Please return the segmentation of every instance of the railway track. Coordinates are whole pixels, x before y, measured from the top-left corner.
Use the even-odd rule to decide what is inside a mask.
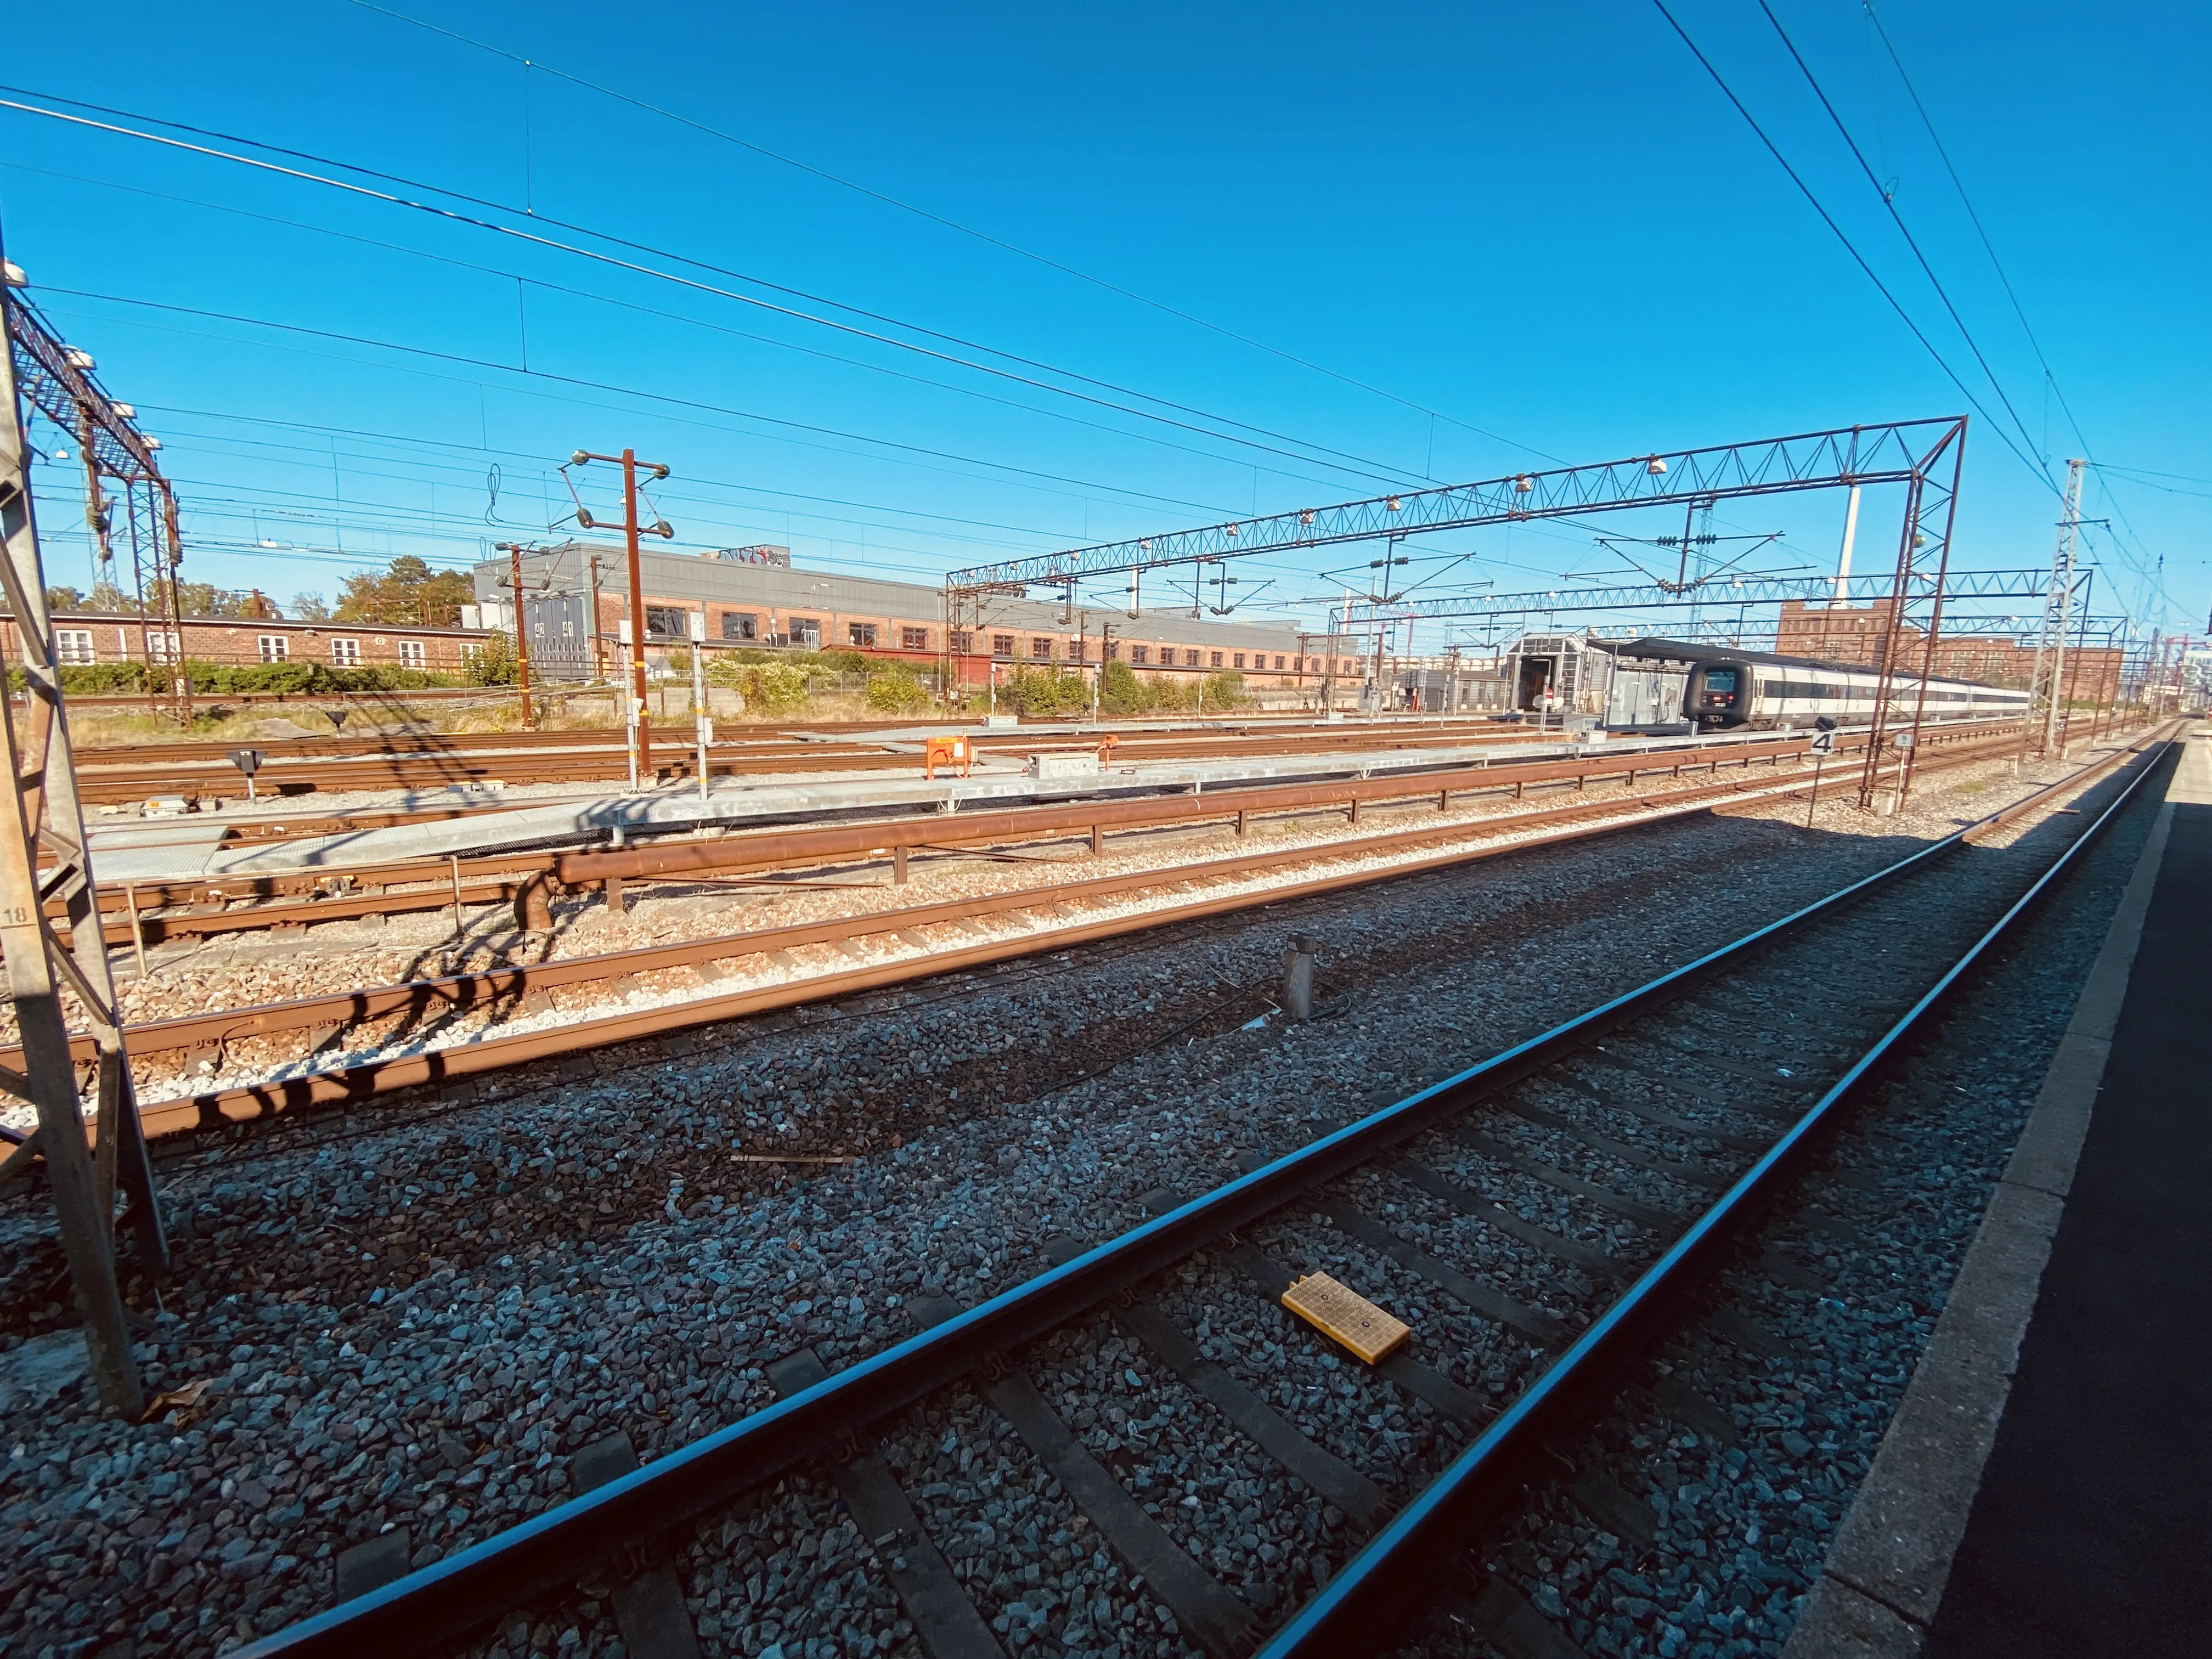
[[[514,965],[132,1025],[127,1034],[140,1079],[145,1132],[157,1140],[313,1106],[364,1102],[427,1085],[450,1087],[504,1068],[856,994],[1114,936],[1628,829],[1806,789],[1812,775],[1804,768],[1751,785],[1740,778],[1223,859],[1213,859],[672,944]],[[244,1069],[254,1079],[165,1100],[154,1078]],[[805,972],[789,955],[815,946],[842,952],[827,971]],[[659,1000],[641,1011],[618,1008],[634,990]],[[1984,758],[1982,744],[1966,743],[1947,763]],[[306,1055],[283,1044],[287,1035],[304,1038]],[[80,1061],[92,1059],[89,1037],[78,1041]],[[18,1051],[3,1049],[0,1064],[20,1064]]]
[[[628,754],[621,732],[580,729],[564,731],[319,738],[271,740],[255,780],[258,791],[278,795],[389,789],[607,781],[625,776]],[[1400,750],[1528,740],[1524,731],[1488,721],[1438,723],[1433,720],[1276,731],[1239,729],[1200,733],[1116,733],[1122,758],[1188,760],[1361,750]],[[244,743],[184,742],[85,750],[80,758],[81,792],[89,803],[113,805],[163,795],[235,798],[245,782],[228,757]],[[708,751],[710,778],[872,770],[918,765],[921,728],[912,737],[884,741],[724,736]],[[975,735],[979,751],[1013,758],[1097,738],[1091,733],[1020,728]],[[692,732],[671,726],[653,732],[652,753],[656,782],[696,777]]]
[[[1690,1290],[1784,1188],[1858,1090],[2106,827],[2156,769],[2157,741],[2096,765],[1534,1037],[1295,1149],[1248,1147],[1244,1174],[1211,1191],[1152,1193],[1153,1218],[1109,1241],[1056,1240],[1054,1267],[971,1309],[914,1297],[917,1334],[833,1374],[802,1349],[770,1369],[781,1401],[639,1470],[622,1442],[591,1447],[574,1462],[580,1498],[244,1649],[251,1656],[447,1651],[517,1607],[589,1625],[607,1609],[574,1613],[579,1578],[613,1583],[611,1614],[633,1654],[678,1653],[692,1640],[679,1574],[736,1585],[738,1618],[798,1617],[760,1583],[708,1570],[744,1525],[728,1507],[805,1469],[842,1496],[818,1538],[775,1540],[799,1608],[854,1609],[861,1579],[894,1595],[908,1630],[938,1656],[1016,1651],[1033,1634],[1231,1656],[1355,1654],[1381,1648],[1477,1533],[1544,1474],[1545,1449],[1626,1381],[1630,1363],[1678,1319]],[[981,1430],[1026,1448],[1028,1478],[1078,1544],[1065,1578],[1001,1583],[969,1571],[982,1519],[965,1437]],[[1301,1267],[1328,1272],[1409,1318],[1414,1340],[1369,1370],[1278,1306]],[[2131,771],[2056,857],[2021,882],[2014,860],[1960,859],[1977,838],[2124,763]],[[1206,1443],[1236,1449],[1219,1469],[1161,1465],[1158,1443],[1192,1413]],[[1725,1413],[1676,1379],[1649,1390],[1674,1422],[1709,1432]],[[1208,1334],[1207,1315],[1227,1329],[1263,1328],[1256,1352]],[[1608,1504],[1602,1483],[1580,1482],[1577,1501]]]
[[[908,850],[1018,844],[1088,832],[1094,851],[1103,850],[1104,833],[1231,820],[1243,825],[1267,815],[1342,808],[1357,822],[1358,808],[1436,794],[1442,806],[1474,793],[1589,781],[1692,772],[1802,758],[1805,738],[1778,738],[1621,756],[1609,753],[1565,761],[1519,763],[1303,785],[1254,785],[1171,797],[1127,798],[867,823],[780,829],[703,838],[672,836],[621,855],[579,854],[574,849],[506,852],[462,858],[331,866],[190,880],[155,880],[104,886],[99,894],[111,944],[132,943],[148,944],[450,907],[473,905],[513,902],[524,883],[556,875],[565,885],[605,887],[610,880],[805,869],[831,861],[895,855],[894,880],[902,882]],[[1972,726],[1932,734],[1923,766],[1960,764],[2006,750],[2017,728]],[[1844,733],[1838,752],[1856,753],[1862,736]]]

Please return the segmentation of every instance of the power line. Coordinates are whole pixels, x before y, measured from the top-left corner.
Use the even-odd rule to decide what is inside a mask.
[[[226,161],[405,209],[714,296],[890,347],[1234,444],[1379,482],[1395,484],[1416,474],[1333,448],[820,296],[571,222],[518,212],[506,204],[304,151],[53,94],[27,94],[314,162],[540,222],[871,319],[927,338],[938,339],[1084,385],[1089,385],[1316,452],[1308,455],[1130,405],[712,283],[437,204],[284,165],[10,99],[0,99],[0,107]]]
[[[1143,431],[1135,431],[886,365],[622,299],[600,291],[556,283],[493,266],[296,219],[102,179],[0,161],[2,167],[186,205],[380,250],[523,284],[530,289],[604,305],[921,385],[934,387],[977,400],[1240,467],[1249,463]],[[1271,466],[1268,471],[1282,477],[1334,487],[1334,482]]]
[[[2031,450],[2038,447],[1972,334],[1896,207],[1893,192],[1885,188],[1855,139],[1767,0],[1757,0],[1760,7],[1872,185],[2005,408]],[[2038,470],[2052,489],[2046,465]]]
[[[1143,493],[979,458],[677,396],[600,381],[356,335],[201,308],[85,290],[46,288],[42,292],[247,325],[396,352],[562,385],[870,444],[890,449],[995,469],[1001,471],[1112,493],[1144,496]],[[571,399],[587,407],[612,407],[582,399]],[[481,381],[463,380],[463,384],[482,386]],[[732,430],[706,423],[714,430]]]
[[[762,156],[1255,349],[1393,403],[1555,463],[1565,464],[1556,456],[1251,337],[1032,250],[664,106],[434,23],[367,0],[349,0],[356,6],[483,52],[531,71],[543,73]]]
[[[1663,0],[1653,0],[1653,3],[1771,155],[1905,325],[1972,407],[1990,422],[1997,436],[2031,471],[2042,477],[2041,471],[1996,422],[1915,321],[1714,65],[1670,11]]]
[[[1926,107],[1870,1],[1863,0],[1863,8],[1909,95],[1994,268],[2051,389],[2076,436],[2087,448],[2087,441],[2067,401],[2029,321],[2021,301]]]

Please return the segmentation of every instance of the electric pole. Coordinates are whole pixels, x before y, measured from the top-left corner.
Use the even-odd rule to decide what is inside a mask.
[[[22,716],[9,699],[0,717],[15,804],[0,819],[0,940],[23,1054],[22,1074],[9,1081],[9,1091],[27,1096],[37,1109],[38,1128],[0,1161],[0,1176],[15,1174],[42,1158],[94,1386],[107,1409],[135,1424],[144,1407],[116,1269],[112,1208],[118,1184],[126,1194],[143,1265],[150,1273],[167,1268],[167,1245],[130,1074],[88,854],[30,492],[27,445],[16,380],[13,306],[0,325],[0,580],[21,647]],[[61,997],[66,988],[94,1036],[98,1153],[88,1146],[77,1075]],[[52,898],[62,899],[70,930],[66,944],[52,931],[44,911]],[[52,860],[40,871],[41,850]]]
[[[2080,503],[2084,461],[2070,458],[2054,560],[2035,657],[2027,732],[2023,733],[2023,749],[2033,742],[2045,755],[2057,750],[2063,702],[2063,666],[2074,586]]]
[[[597,460],[617,464],[623,468],[625,545],[629,592],[629,659],[625,676],[629,731],[636,779],[648,781],[652,776],[649,727],[646,710],[647,678],[645,649],[646,629],[641,565],[641,536],[646,532],[672,539],[674,528],[658,516],[652,525],[641,526],[639,520],[637,474],[641,465],[657,480],[666,479],[671,471],[664,463],[638,463],[634,449],[626,448],[617,455],[576,450],[569,464],[579,467]],[[596,528],[595,521],[580,502],[576,519],[582,528]]]
[[[517,542],[495,544],[510,553],[510,586],[513,596],[514,629],[521,708],[526,726],[534,729],[536,722],[532,697],[528,641],[523,611],[522,545]]]

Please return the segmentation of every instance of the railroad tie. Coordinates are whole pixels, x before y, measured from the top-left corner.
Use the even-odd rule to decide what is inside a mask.
[[[611,1597],[616,1620],[627,1652],[641,1659],[700,1659],[700,1648],[685,1600],[671,1566],[650,1546],[641,1543],[633,1548],[632,1558],[644,1564],[634,1576],[612,1579]],[[579,1496],[635,1471],[640,1465],[628,1435],[617,1433],[580,1449],[569,1459],[570,1485]]]
[[[1522,1153],[1508,1145],[1464,1125],[1455,1131],[1455,1138],[1483,1158],[1586,1200],[1663,1235],[1671,1235],[1680,1223],[1681,1218],[1601,1187]]]
[[[1492,1577],[1474,1597],[1448,1596],[1441,1610],[1446,1616],[1464,1626],[1507,1659],[1586,1659],[1585,1651],[1502,1578]]]
[[[1312,1208],[1341,1232],[1440,1288],[1484,1318],[1519,1331],[1546,1347],[1563,1346],[1566,1327],[1553,1315],[1526,1306],[1497,1286],[1468,1274],[1400,1237],[1385,1224],[1347,1202],[1323,1195],[1313,1200]],[[1267,1154],[1244,1153],[1237,1158],[1237,1167],[1247,1174],[1273,1161]]]
[[[1479,1429],[1495,1413],[1490,1406],[1447,1376],[1413,1357],[1408,1347],[1402,1346],[1370,1370],[1471,1432]],[[1213,1253],[1244,1273],[1273,1311],[1283,1320],[1285,1328],[1310,1335],[1312,1328],[1282,1309],[1279,1297],[1298,1278],[1251,1243],[1242,1241],[1213,1245]],[[1140,1200],[1149,1213],[1164,1214],[1179,1206],[1185,1200],[1170,1191],[1159,1188]]]
[[[1004,1659],[1004,1650],[928,1534],[872,1439],[854,1439],[847,1455],[831,1458],[827,1466],[854,1521],[870,1542],[931,1659]],[[830,1372],[810,1346],[767,1365],[767,1378],[781,1396],[789,1397],[828,1379]]]
[[[1651,1171],[1681,1183],[1710,1190],[1723,1190],[1729,1184],[1732,1177],[1662,1158],[1521,1099],[1508,1097],[1500,1102],[1508,1111],[1534,1126],[1580,1141],[1585,1146],[1622,1164]]]
[[[1589,1273],[1616,1281],[1625,1280],[1632,1273],[1628,1265],[1603,1251],[1525,1220],[1500,1206],[1459,1187],[1434,1169],[1409,1158],[1400,1159],[1393,1168],[1401,1178],[1468,1215]]]
[[[1175,1371],[1188,1387],[1314,1492],[1371,1533],[1389,1520],[1395,1509],[1384,1490],[1347,1463],[1318,1445],[1216,1362],[1206,1357],[1195,1340],[1152,1299],[1139,1298],[1109,1309],[1117,1323]],[[1062,1237],[1044,1242],[1044,1255],[1056,1264],[1076,1258],[1086,1248]]]
[[[1098,1530],[1115,1555],[1172,1613],[1183,1632],[1216,1659],[1246,1659],[1255,1642],[1252,1613],[1191,1558],[1074,1437],[1025,1372],[1009,1369],[994,1378],[972,1378],[979,1393],[1018,1434],[1042,1465]],[[940,1323],[963,1311],[949,1297],[919,1296],[905,1304],[912,1317],[926,1327]]]
[[[342,1551],[335,1561],[335,1598],[340,1604],[369,1594],[405,1576],[410,1569],[411,1539],[410,1528],[401,1526]]]
[[[1581,1078],[1554,1073],[1546,1080],[1577,1091],[1607,1108],[1640,1118],[1650,1123],[1714,1142],[1739,1152],[1763,1154],[1771,1142],[1754,1137],[1743,1135],[1692,1120],[1639,1102]]]

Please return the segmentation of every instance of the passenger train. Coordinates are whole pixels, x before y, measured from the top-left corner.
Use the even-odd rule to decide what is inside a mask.
[[[1698,730],[1810,728],[1821,716],[1840,724],[1871,720],[1881,678],[1874,669],[1741,651],[1695,660],[1686,674],[1684,716]],[[1923,716],[1931,720],[1984,719],[2025,715],[2032,700],[2028,691],[1931,676],[1926,680]],[[1920,683],[1917,677],[1900,675],[1893,688],[1893,702],[1913,699]]]

